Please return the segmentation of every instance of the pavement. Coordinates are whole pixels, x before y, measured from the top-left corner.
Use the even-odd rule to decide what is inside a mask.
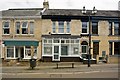
[[[41,63],[41,65],[37,66],[32,70],[29,65],[27,66],[3,66],[2,69],[2,76],[5,77],[18,77],[23,76],[28,77],[46,77],[44,78],[48,77],[47,78],[51,77],[55,77],[59,78],[64,77],[83,77],[81,78],[88,77],[98,77],[96,78],[103,77],[117,78],[119,77],[119,73],[120,67],[119,69],[118,64],[109,64],[103,63],[95,64],[91,64],[91,66],[89,67],[87,67],[87,64],[85,64],[75,63],[74,68],[71,68],[71,65],[67,64],[69,65],[62,64],[64,65],[59,65],[59,67],[57,70],[56,65],[57,64],[49,63]],[[87,73],[87,77],[86,75]],[[33,75],[34,73],[34,76]],[[105,75],[102,75],[103,74]],[[31,75],[33,76],[30,76]]]

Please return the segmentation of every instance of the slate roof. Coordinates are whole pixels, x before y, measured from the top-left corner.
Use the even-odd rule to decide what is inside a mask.
[[[40,12],[44,9],[42,8],[25,8],[21,9],[11,9],[2,11],[2,15],[3,17],[6,16],[4,17],[13,16],[13,17],[20,16],[40,16]],[[46,16],[47,15],[57,15],[55,16],[59,15],[72,16],[87,16],[83,14],[82,15],[82,10],[78,9],[47,9],[49,10],[45,10],[45,11],[42,15]],[[105,16],[118,17],[120,15],[120,11],[116,10],[98,10],[96,14],[93,16]],[[91,12],[91,10],[86,10],[89,12]]]
[[[41,12],[42,8],[25,8],[27,9],[23,8],[25,9],[11,9],[3,11],[2,10],[2,14],[3,18],[5,15],[6,17],[11,16],[15,16],[13,17],[20,16],[40,16],[40,10]]]
[[[44,15],[60,15],[73,16],[87,16],[83,14],[82,11],[83,10],[77,9],[48,9],[50,10],[46,10],[43,14]],[[120,13],[120,11],[116,10],[97,10],[97,13],[93,16],[108,16],[115,17],[116,15],[116,18],[119,14],[120,16],[120,14],[117,13]],[[93,12],[90,10],[88,10],[88,13]]]

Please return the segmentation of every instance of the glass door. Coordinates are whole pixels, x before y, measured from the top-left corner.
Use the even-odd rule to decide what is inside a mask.
[[[60,46],[58,45],[54,45],[53,48],[53,61],[60,61]]]

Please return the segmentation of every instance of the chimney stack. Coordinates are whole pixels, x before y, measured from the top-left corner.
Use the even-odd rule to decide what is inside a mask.
[[[43,4],[43,8],[49,9],[49,4],[48,0],[44,0]]]

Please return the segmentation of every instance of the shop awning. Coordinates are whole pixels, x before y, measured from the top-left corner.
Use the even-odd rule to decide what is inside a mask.
[[[13,40],[4,40],[5,47],[6,46],[38,46],[39,44],[39,42],[37,41],[25,41]]]

